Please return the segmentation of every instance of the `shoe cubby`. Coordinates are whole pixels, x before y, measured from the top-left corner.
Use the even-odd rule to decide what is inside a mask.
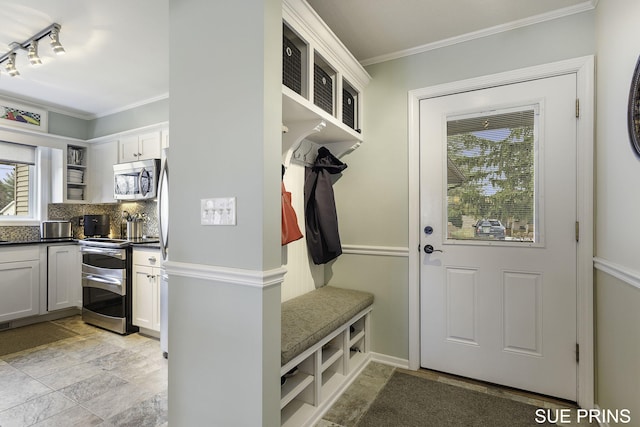
[[[365,354],[369,352],[367,333],[368,329],[369,316],[364,316],[352,323],[349,327],[348,333],[349,337],[348,342],[348,346],[349,350],[348,355],[350,365],[356,365],[362,361],[365,357]]]
[[[315,361],[316,357],[314,353],[302,360],[301,362],[285,372],[281,372],[281,379],[285,378],[284,384],[281,385],[281,425],[286,426],[299,426],[315,412],[318,402],[317,393],[315,385],[315,376],[317,371]]]
[[[280,375],[287,380],[281,385],[281,425],[289,427],[311,427],[318,421],[338,395],[344,391],[352,379],[364,368],[370,357],[368,345],[370,306],[329,335],[282,367]],[[358,348],[357,352],[351,351],[354,347]]]

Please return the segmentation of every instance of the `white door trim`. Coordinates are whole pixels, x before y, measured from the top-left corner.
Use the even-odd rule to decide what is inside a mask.
[[[580,361],[578,365],[578,404],[584,408],[594,408],[594,397],[593,256],[593,234],[594,217],[593,213],[594,147],[594,56],[587,56],[578,58],[449,83],[408,91],[408,155],[409,219],[409,368],[417,370],[420,366],[420,254],[418,250],[420,242],[420,187],[419,106],[420,100],[486,88],[573,73],[577,74],[577,95],[580,102],[580,117],[577,121],[577,162],[577,214],[580,225],[580,241],[577,247],[577,321],[578,333],[577,340],[580,347]]]

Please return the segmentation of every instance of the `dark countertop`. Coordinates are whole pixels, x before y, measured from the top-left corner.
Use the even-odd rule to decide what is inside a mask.
[[[21,240],[9,240],[11,241],[0,240],[0,247],[7,246],[21,245],[42,244],[46,244],[69,243],[77,243],[77,239],[62,238],[60,239],[43,239]]]
[[[62,238],[60,239],[43,239],[21,240],[9,240],[11,241],[0,240],[0,248],[4,247],[22,245],[45,244],[58,244],[63,243],[76,244],[80,241],[77,239]],[[143,248],[160,249],[160,244],[158,238],[139,238],[141,239],[131,240],[131,243],[134,248],[137,247]]]

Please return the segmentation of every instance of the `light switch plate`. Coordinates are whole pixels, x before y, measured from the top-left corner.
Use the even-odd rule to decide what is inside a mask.
[[[236,225],[236,197],[226,197],[224,198],[215,198],[201,199],[201,225]]]

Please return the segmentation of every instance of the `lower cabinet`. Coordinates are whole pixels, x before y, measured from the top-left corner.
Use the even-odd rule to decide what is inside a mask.
[[[0,296],[0,323],[16,319],[39,314],[40,288],[40,255],[38,247],[24,246],[26,247],[14,247],[0,250]]]
[[[75,243],[71,245],[62,245],[48,246],[47,251],[47,311],[51,311],[73,307],[80,307],[82,298],[81,275],[81,266],[82,262],[81,255],[79,248]]]
[[[137,326],[158,332],[160,331],[160,252],[157,250],[139,249],[134,248],[133,255],[133,324]]]

